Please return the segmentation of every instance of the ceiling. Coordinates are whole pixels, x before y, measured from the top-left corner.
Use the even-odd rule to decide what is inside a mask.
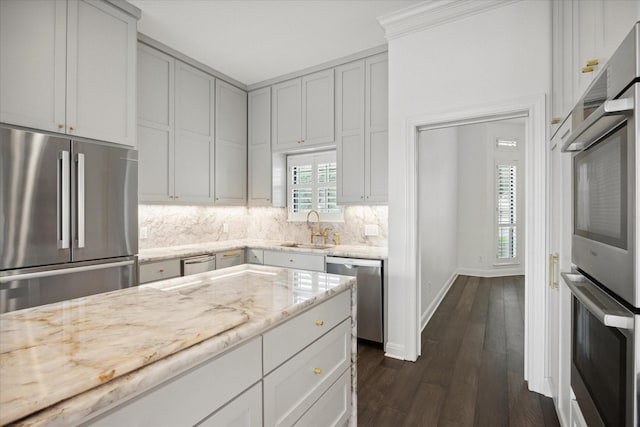
[[[418,0],[186,0],[128,0],[143,11],[138,26],[140,32],[214,69],[247,85],[256,83],[323,63],[364,50],[385,44],[384,32],[377,22],[377,17],[419,3]]]

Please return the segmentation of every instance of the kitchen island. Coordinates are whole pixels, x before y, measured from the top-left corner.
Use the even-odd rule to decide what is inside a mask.
[[[355,349],[355,280],[349,277],[272,267],[243,265],[234,267],[0,315],[0,424],[14,423],[27,426],[56,425],[105,424],[123,415],[134,425],[146,424],[150,415],[171,424],[171,417],[179,417],[181,424],[194,425],[230,407],[240,392],[264,393],[264,408],[260,408],[260,425],[264,411],[264,425],[295,422],[303,417],[312,417],[317,403],[327,404],[328,389],[348,380],[348,419],[355,424]],[[341,351],[326,351],[337,345],[338,349],[347,347],[345,360],[336,359],[331,368],[315,367],[307,384],[285,384],[286,373],[328,354],[333,357]],[[195,381],[204,381],[213,399],[194,389],[192,394],[173,395],[170,404],[156,398],[181,385],[182,389]],[[308,392],[295,391],[292,402],[275,401],[289,387],[309,387]],[[252,372],[247,363],[234,367],[235,353],[246,356],[259,372],[250,377],[246,372]],[[209,369],[226,360],[221,375],[203,380],[203,373]],[[212,407],[196,407],[200,399]]]

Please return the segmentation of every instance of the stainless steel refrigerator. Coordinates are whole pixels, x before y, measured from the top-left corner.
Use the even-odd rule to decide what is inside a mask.
[[[0,126],[0,313],[16,310],[137,285],[137,269],[136,256],[138,248],[137,151],[116,145]]]

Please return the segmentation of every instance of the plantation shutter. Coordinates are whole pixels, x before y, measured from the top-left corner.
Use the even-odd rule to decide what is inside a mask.
[[[497,258],[501,260],[513,259],[517,257],[517,237],[516,233],[517,221],[516,190],[517,169],[515,164],[497,164],[496,169],[497,201],[497,249]]]

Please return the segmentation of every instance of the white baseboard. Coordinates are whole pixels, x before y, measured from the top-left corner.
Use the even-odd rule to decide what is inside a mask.
[[[509,276],[518,275],[524,275],[524,270],[520,267],[515,267],[513,268],[487,269],[460,268],[456,271],[458,275],[464,275],[480,277],[488,277],[486,278],[497,277]]]
[[[430,319],[433,315],[445,296],[457,278],[459,273],[454,272],[447,281],[443,287],[440,291],[436,296],[427,309],[422,313],[421,318],[421,326],[420,330],[423,331],[427,324]]]
[[[405,350],[404,346],[396,343],[387,342],[385,348],[385,356],[388,357],[401,360],[405,360]]]

